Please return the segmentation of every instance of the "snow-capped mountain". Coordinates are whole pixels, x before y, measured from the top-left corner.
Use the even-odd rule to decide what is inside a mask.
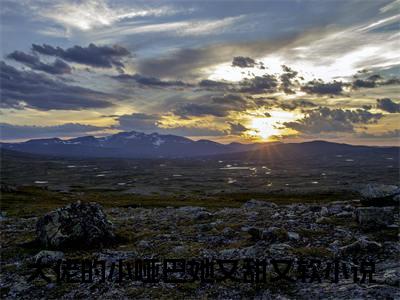
[[[123,157],[136,158],[177,157],[188,157],[228,153],[244,151],[250,150],[258,147],[263,144],[253,144],[249,145],[236,143],[226,145],[207,140],[203,140],[195,141],[184,137],[173,135],[163,135],[156,133],[149,134],[133,131],[128,132],[121,132],[113,135],[97,138],[93,136],[86,136],[64,140],[58,138],[42,139],[35,139],[20,143],[2,143],[1,148],[31,153],[51,155],[93,157]]]

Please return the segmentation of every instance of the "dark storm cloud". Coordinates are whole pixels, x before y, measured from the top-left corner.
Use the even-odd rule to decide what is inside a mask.
[[[374,75],[372,75],[365,79],[356,79],[352,84],[353,88],[357,89],[358,88],[373,88],[377,86],[379,81],[383,78],[378,74]]]
[[[206,116],[208,115],[218,117],[223,117],[227,116],[230,112],[235,111],[243,111],[255,105],[251,98],[250,98],[235,94],[228,94],[226,95],[216,95],[212,96],[208,95],[197,98],[195,102],[186,103],[178,105],[173,112],[177,115],[181,117],[186,118],[190,116]]]
[[[14,60],[27,66],[34,70],[44,71],[44,72],[55,75],[62,74],[67,74],[71,73],[71,67],[66,63],[60,59],[56,59],[53,63],[49,64],[43,63],[38,56],[28,54],[24,52],[19,51],[15,51],[6,56],[10,59]]]
[[[122,82],[132,82],[132,81],[144,86],[163,87],[189,87],[193,85],[191,85],[182,81],[164,81],[159,79],[159,78],[143,76],[139,74],[132,74],[134,75],[126,74],[121,74],[116,76],[112,76],[112,78]]]
[[[296,92],[292,89],[294,89],[298,83],[299,82],[294,80],[298,74],[298,72],[293,70],[290,68],[282,64],[282,68],[284,72],[280,75],[280,79],[281,83],[280,86],[280,90],[286,93],[287,94],[293,94]]]
[[[318,106],[314,103],[308,100],[304,100],[303,99],[299,100],[294,100],[289,102],[289,101],[279,104],[279,105],[282,109],[291,111],[296,109],[299,108],[307,108],[314,107]]]
[[[396,103],[389,98],[384,98],[382,99],[377,99],[377,108],[390,113],[399,113],[400,111],[400,103]]]
[[[253,59],[249,57],[238,56],[233,58],[232,65],[234,67],[247,68],[251,68],[255,66],[256,66],[256,61]]]
[[[217,90],[221,91],[228,90],[233,88],[231,83],[224,82],[205,79],[206,80],[201,80],[198,85],[199,85],[200,88],[203,88],[207,90]]]
[[[211,97],[212,102],[216,104],[232,106],[233,107],[238,107],[238,109],[240,109],[246,107],[250,98],[249,97],[245,97],[241,95],[235,94],[225,94],[227,95],[215,96]]]
[[[276,77],[273,75],[265,74],[267,75],[260,76],[256,76],[250,79],[244,79],[244,80],[240,82],[240,92],[244,92],[256,94],[261,93],[271,93],[276,92],[278,86],[278,82]]]
[[[301,90],[309,94],[315,94],[322,95],[326,94],[331,95],[340,95],[343,91],[343,87],[347,86],[346,85],[345,83],[339,81],[335,81],[327,83],[326,83],[321,80],[312,80],[314,81],[310,81],[301,87]]]
[[[59,47],[55,47],[46,44],[40,45],[33,44],[31,49],[35,52],[44,55],[59,57],[67,61],[100,68],[111,68],[114,66],[118,68],[124,68],[124,65],[121,60],[126,57],[130,56],[130,51],[120,45],[106,46],[96,46],[95,44],[91,44],[87,47],[75,46],[67,49],[63,49]]]
[[[230,122],[228,123],[230,126],[229,133],[233,135],[240,135],[248,130],[245,126],[239,123],[234,123]]]
[[[358,76],[353,76],[356,78],[352,83],[352,85],[353,89],[366,88],[373,88],[381,86],[392,85],[399,85],[400,83],[400,78],[395,77],[389,78],[385,78],[378,74],[374,74],[366,78],[358,78]]]
[[[69,136],[74,136],[99,131],[105,129],[105,127],[101,127],[90,125],[75,123],[68,123],[60,125],[50,126],[38,126],[16,125],[5,123],[0,123],[0,138],[3,140],[15,139],[30,138],[48,137]]]
[[[302,133],[311,134],[318,134],[324,132],[354,132],[354,125],[357,124],[363,124],[362,125],[375,123],[384,116],[379,113],[372,113],[363,109],[352,110],[332,109],[325,107],[321,107],[319,108],[308,112],[304,118],[297,121],[284,123],[285,126],[289,128],[294,129]]]
[[[21,109],[25,106],[41,110],[78,110],[90,108],[103,108],[114,105],[110,102],[112,99],[111,95],[78,86],[69,85],[63,82],[54,80],[49,78],[43,74],[36,73],[31,71],[21,71],[3,62],[0,63],[1,105],[2,108],[12,108]]]

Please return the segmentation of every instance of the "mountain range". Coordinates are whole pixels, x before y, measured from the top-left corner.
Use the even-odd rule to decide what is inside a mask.
[[[238,143],[222,144],[208,140],[201,140],[195,141],[185,137],[173,135],[163,135],[156,133],[149,134],[133,131],[129,131],[103,137],[86,136],[64,140],[59,138],[39,139],[35,139],[17,143],[0,143],[2,149],[35,154],[58,156],[98,158],[100,157],[129,158],[169,158],[190,157],[214,155],[226,155],[247,152],[254,152],[263,153],[270,150],[283,155],[313,154],[332,152],[361,152],[388,151],[398,155],[398,147],[382,148],[376,147],[356,146],[319,141],[307,142],[294,144],[272,143],[264,143],[244,144]]]

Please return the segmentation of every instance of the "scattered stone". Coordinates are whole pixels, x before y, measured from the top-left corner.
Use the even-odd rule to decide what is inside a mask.
[[[56,262],[56,261],[64,259],[64,253],[60,251],[53,251],[43,250],[36,254],[33,259],[35,263],[48,264]]]
[[[329,215],[329,211],[327,207],[322,207],[320,211],[320,214],[322,217],[327,216]]]
[[[146,249],[151,248],[151,245],[149,241],[145,240],[142,240],[138,242],[137,246],[140,248]]]
[[[0,192],[3,193],[8,193],[17,192],[18,190],[18,188],[16,186],[2,183],[0,186]]]
[[[400,268],[396,268],[394,269],[386,270],[383,276],[384,282],[386,284],[393,286],[400,287]]]
[[[276,244],[272,244],[269,249],[271,253],[274,253],[281,254],[288,250],[292,249],[293,247],[285,243],[280,243]]]
[[[252,199],[253,200],[247,201],[244,205],[243,203],[243,208],[247,209],[262,208],[274,208],[278,207],[278,205],[274,203],[265,201],[256,200]]]
[[[261,239],[266,240],[273,243],[278,241],[280,242],[287,241],[289,238],[288,232],[285,229],[276,227],[271,227],[266,230],[262,231]]]
[[[382,245],[381,244],[374,241],[369,241],[365,238],[360,238],[355,242],[351,244],[344,246],[340,248],[340,253],[343,255],[355,255],[359,254],[363,252],[372,253],[380,251],[382,249]]]
[[[300,239],[300,235],[298,233],[289,231],[288,234],[288,236],[289,240],[293,240],[298,241]]]
[[[338,214],[342,212],[343,210],[343,206],[341,205],[335,204],[337,205],[333,205],[329,207],[329,214]]]
[[[58,209],[47,214],[40,218],[37,222],[36,231],[39,241],[46,247],[60,248],[61,247],[80,247],[84,246],[88,247],[102,245],[110,243],[115,237],[112,229],[112,225],[108,220],[101,206],[96,203],[83,203],[77,202]]]
[[[384,227],[393,223],[394,221],[394,207],[361,207],[356,209],[356,217],[357,221],[362,228],[369,229],[376,229]]]
[[[229,227],[227,227],[223,229],[222,234],[227,237],[230,238],[234,237],[236,234],[236,232],[232,229]]]
[[[342,218],[348,218],[353,216],[353,213],[348,211],[344,211],[342,212],[341,212],[335,215],[335,217]]]
[[[361,197],[361,203],[365,205],[380,206],[387,206],[394,205],[398,198],[400,194],[400,188],[394,185],[374,184],[370,184],[360,191]]]

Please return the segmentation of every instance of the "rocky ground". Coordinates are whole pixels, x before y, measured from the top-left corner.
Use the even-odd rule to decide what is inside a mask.
[[[278,205],[265,199],[247,201],[239,208],[208,209],[193,206],[154,208],[110,208],[103,211],[101,207],[94,204],[75,204],[47,215],[23,218],[2,216],[1,221],[1,274],[1,297],[5,299],[76,298],[120,299],[137,298],[240,299],[244,298],[269,299],[400,299],[399,227],[398,196],[393,196],[393,189],[369,187],[364,198],[350,201],[337,201],[325,204],[304,204]],[[119,283],[116,273],[108,277],[113,261],[117,265],[120,259],[133,264],[136,260],[157,259],[161,262],[171,258],[192,260],[215,259],[215,282],[210,283],[201,281],[174,283],[164,282],[162,270],[160,282],[146,283],[126,277]],[[65,277],[57,283],[56,274],[52,269],[60,260],[64,263],[70,259],[104,260],[107,264],[106,282],[98,281],[69,283]],[[265,282],[244,282],[245,259],[266,261]],[[287,275],[293,281],[273,279],[278,275],[273,264],[274,259],[293,260],[293,265]],[[338,283],[333,282],[333,272],[326,277],[327,263],[336,261],[350,269],[347,280],[340,272]],[[220,270],[218,260],[239,260],[238,270],[232,274],[235,279],[223,279],[224,272]],[[47,273],[50,283],[39,277],[29,282],[28,278],[35,269],[30,265],[36,262],[50,265]],[[374,282],[362,281],[362,268],[368,271],[369,265],[362,265],[363,260],[375,262]],[[356,267],[358,271],[356,284],[352,275]],[[184,278],[190,281],[192,273],[188,271]]]

